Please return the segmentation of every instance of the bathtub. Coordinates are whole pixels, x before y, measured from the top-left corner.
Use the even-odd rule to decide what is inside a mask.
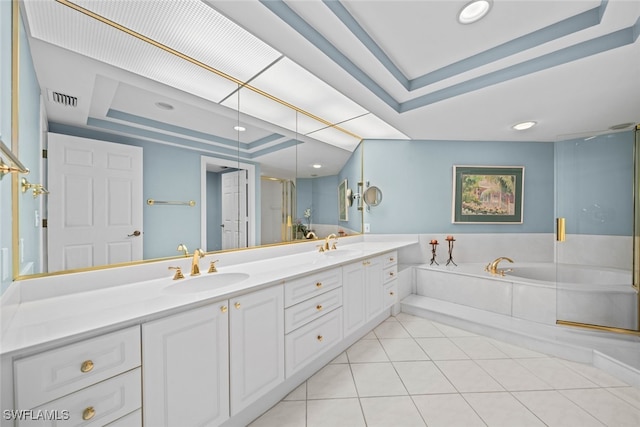
[[[631,329],[637,328],[637,301],[634,290],[631,286],[631,272],[625,270],[552,263],[510,263],[503,261],[499,267],[513,269],[504,276],[494,276],[484,270],[486,264],[475,263],[461,264],[457,267],[421,265],[416,267],[416,294],[465,305],[496,313],[547,324],[555,324],[556,319]]]

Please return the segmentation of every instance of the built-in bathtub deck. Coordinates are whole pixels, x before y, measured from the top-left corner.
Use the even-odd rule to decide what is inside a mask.
[[[540,352],[567,359],[591,364],[636,387],[640,387],[640,337],[628,335],[614,335],[609,333],[545,324],[442,300],[414,294],[410,294],[401,301],[401,311],[410,314],[447,324],[518,345]]]

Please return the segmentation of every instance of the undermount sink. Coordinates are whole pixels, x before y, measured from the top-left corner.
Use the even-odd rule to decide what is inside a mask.
[[[346,249],[333,249],[335,250],[331,250],[323,252],[323,256],[334,257],[345,257],[349,256],[356,255],[358,251]]]
[[[203,292],[212,290],[216,288],[235,284],[243,281],[249,278],[249,275],[245,273],[213,273],[196,277],[189,277],[177,280],[162,290],[166,293],[178,294]]]

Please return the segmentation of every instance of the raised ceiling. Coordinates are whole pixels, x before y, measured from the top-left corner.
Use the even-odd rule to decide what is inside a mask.
[[[620,0],[522,1],[493,1],[490,13],[482,20],[469,25],[458,24],[455,16],[468,0],[418,1],[215,1],[211,0],[149,1],[85,1],[25,0],[24,8],[34,62],[42,88],[78,96],[78,107],[74,110],[47,102],[47,113],[51,122],[103,130],[152,140],[170,135],[215,152],[224,152],[226,141],[238,139],[231,126],[237,119],[233,109],[240,108],[243,121],[259,124],[262,131],[243,135],[242,156],[279,168],[277,152],[287,149],[298,134],[307,146],[331,144],[324,156],[344,161],[362,138],[385,139],[551,141],[607,131],[611,125],[640,122],[640,2]],[[291,109],[260,94],[262,90],[310,114],[295,114]],[[538,126],[523,132],[514,131],[511,125],[526,120],[538,121]],[[125,27],[129,33],[91,17],[87,11]],[[171,112],[155,107],[158,101],[176,106]],[[147,42],[146,37],[170,49],[161,49]],[[175,55],[172,50],[188,56],[193,62]],[[259,90],[241,89],[244,83]],[[84,14],[72,7],[76,5],[86,9]]]

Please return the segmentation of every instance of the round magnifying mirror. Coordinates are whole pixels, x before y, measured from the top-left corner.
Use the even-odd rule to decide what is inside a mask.
[[[382,192],[377,186],[372,186],[367,188],[364,192],[363,197],[365,203],[369,206],[375,206],[379,205],[382,199]]]

